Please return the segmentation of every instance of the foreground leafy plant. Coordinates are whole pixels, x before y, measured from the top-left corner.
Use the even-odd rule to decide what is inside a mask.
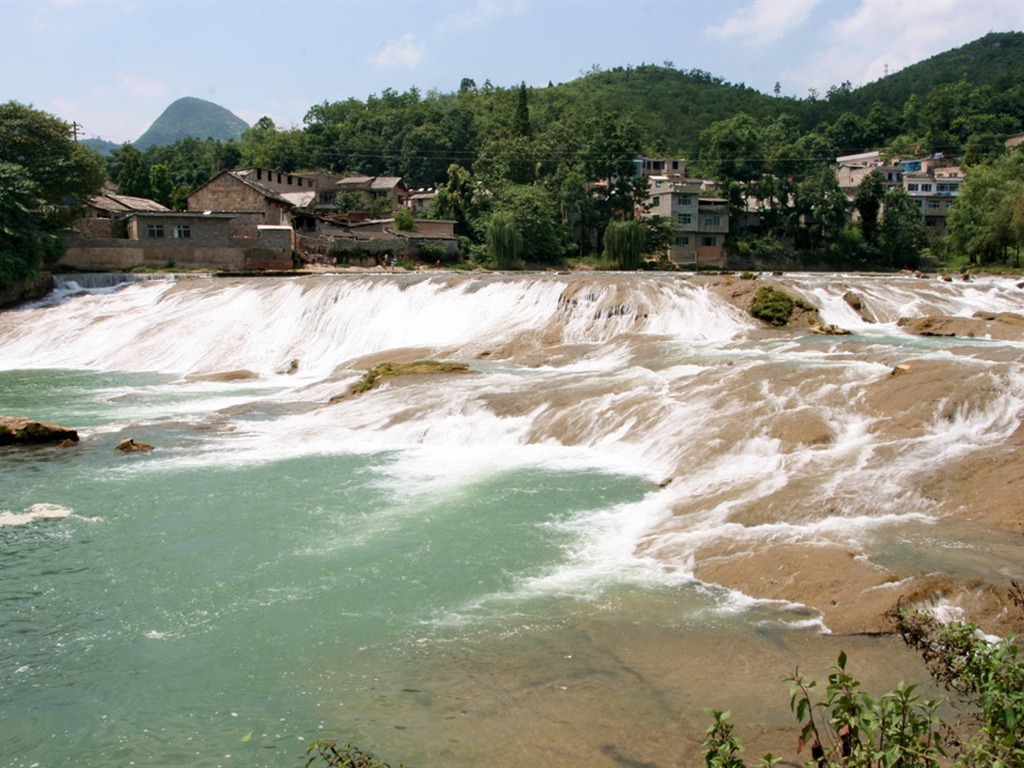
[[[957,622],[944,626],[931,615],[898,607],[889,615],[906,644],[919,650],[934,680],[956,695],[967,714],[951,724],[936,717],[937,703],[916,695],[916,686],[903,684],[875,699],[861,689],[861,683],[848,672],[845,652],[832,667],[823,699],[817,702],[812,695],[817,682],[805,678],[797,671],[789,679],[791,708],[801,728],[798,750],[809,744],[812,752],[807,765],[816,768],[937,768],[942,765],[963,768],[1024,768],[1024,657],[1017,637],[991,641],[974,624]],[[729,712],[709,711],[715,721],[706,733],[703,755],[708,768],[745,768],[742,744],[727,721]],[[1010,597],[1017,607],[1024,610],[1024,590],[1014,581]],[[773,765],[777,761],[767,754],[759,765]]]
[[[816,684],[803,678],[798,672],[789,678],[791,708],[801,726],[800,747],[811,743],[812,764],[823,766],[899,766],[905,768],[936,766],[945,755],[939,730],[940,720],[934,715],[938,703],[922,699],[914,693],[916,686],[905,686],[902,682],[893,690],[876,699],[860,689],[861,683],[846,671],[847,656],[840,652],[837,663],[832,666],[824,700],[815,704],[810,693]]]

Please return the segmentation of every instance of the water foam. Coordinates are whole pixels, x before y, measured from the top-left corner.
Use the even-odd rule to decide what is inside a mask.
[[[93,517],[81,517],[74,514],[74,510],[57,504],[47,503],[36,503],[29,506],[25,511],[18,513],[7,511],[0,511],[0,526],[17,526],[26,525],[38,520],[55,520],[73,517],[77,519],[92,522],[98,522],[101,518]]]

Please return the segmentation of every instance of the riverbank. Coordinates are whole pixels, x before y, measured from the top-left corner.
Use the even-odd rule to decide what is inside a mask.
[[[0,289],[0,310],[17,306],[26,302],[40,299],[47,295],[52,288],[52,275],[48,272],[43,272],[33,278],[24,281],[15,286],[11,286],[5,289]]]

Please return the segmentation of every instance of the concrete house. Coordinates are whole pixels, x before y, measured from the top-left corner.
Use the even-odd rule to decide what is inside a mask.
[[[947,217],[955,199],[959,197],[964,179],[960,166],[943,166],[904,173],[903,187],[909,196],[918,206],[930,238],[944,236],[947,232]]]
[[[673,239],[669,247],[668,258],[675,264],[692,264],[696,267],[716,266],[725,268],[725,239],[729,229],[729,210],[727,201],[723,198],[700,196],[708,189],[708,183],[703,180],[680,177],[676,179],[665,176],[648,176],[648,200],[650,208],[643,216],[648,217],[659,216],[671,222],[674,230]]]

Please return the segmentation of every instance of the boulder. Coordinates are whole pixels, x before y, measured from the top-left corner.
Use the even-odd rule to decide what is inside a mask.
[[[77,442],[79,438],[76,430],[51,423],[37,421],[21,417],[0,416],[0,445],[63,443],[67,441]]]
[[[810,330],[813,334],[822,335],[851,335],[851,331],[832,324],[825,324],[821,325],[811,325]]]
[[[132,437],[121,441],[116,447],[116,451],[123,454],[134,453],[139,453],[150,452],[154,450],[154,446],[146,443],[136,441]]]

